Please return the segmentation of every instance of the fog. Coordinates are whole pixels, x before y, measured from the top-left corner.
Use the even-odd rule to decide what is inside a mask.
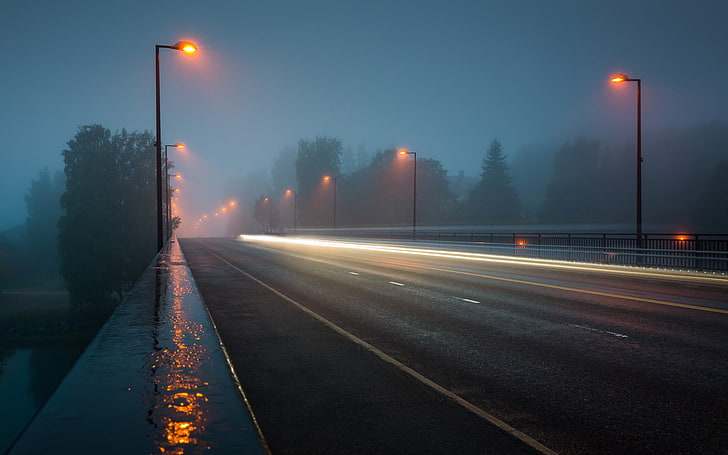
[[[200,46],[193,56],[167,49],[161,51],[162,144],[186,143],[185,151],[169,150],[182,179],[178,185],[182,233],[189,233],[196,220],[229,202],[230,188],[244,188],[251,201],[268,191],[263,185],[277,156],[303,139],[324,135],[341,139],[343,146],[373,154],[392,147],[416,150],[420,159],[438,159],[449,174],[479,179],[480,165],[490,143],[497,137],[509,159],[515,181],[532,183],[519,189],[524,205],[535,205],[547,183],[538,184],[550,162],[542,154],[580,136],[599,139],[611,154],[633,149],[635,140],[636,84],[609,84],[609,76],[619,71],[642,80],[644,173],[672,172],[660,163],[661,148],[671,131],[688,130],[706,122],[727,122],[728,72],[726,19],[728,6],[724,1],[514,1],[306,1],[251,2],[131,1],[114,3],[72,0],[67,2],[2,2],[1,30],[0,136],[2,143],[0,231],[26,222],[25,196],[32,180],[46,167],[52,172],[64,169],[61,153],[82,125],[99,124],[111,130],[154,131],[154,46],[189,39]],[[644,187],[646,202],[656,189]]]

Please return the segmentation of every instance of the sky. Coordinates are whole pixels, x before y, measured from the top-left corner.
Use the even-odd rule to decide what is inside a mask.
[[[111,130],[155,131],[154,47],[186,40],[198,43],[199,51],[192,55],[161,49],[162,144],[186,143],[185,155],[169,150],[186,182],[181,195],[190,220],[224,202],[224,184],[255,172],[267,172],[280,150],[317,135],[335,136],[356,150],[362,144],[371,152],[389,147],[406,147],[423,157],[439,159],[449,172],[476,176],[491,140],[498,138],[511,157],[527,145],[569,140],[581,134],[617,144],[634,138],[636,84],[609,84],[609,76],[619,71],[642,80],[643,132],[656,131],[708,121],[728,121],[728,2],[721,0],[615,0],[607,2],[594,0],[307,0],[210,1],[0,0],[0,140],[0,230],[25,222],[24,198],[31,182],[44,167],[63,170],[62,151],[81,125],[100,124]],[[647,157],[649,138],[642,143]]]

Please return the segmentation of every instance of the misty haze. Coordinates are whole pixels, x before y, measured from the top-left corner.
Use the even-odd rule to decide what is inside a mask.
[[[728,115],[727,4],[718,0],[519,1],[433,0],[191,3],[186,1],[104,3],[74,0],[60,4],[4,3],[0,135],[4,141],[0,173],[0,387],[9,397],[1,413],[0,449],[11,454],[45,452],[196,453],[231,450],[240,453],[723,453],[727,444],[728,380]],[[119,423],[107,420],[101,400],[116,408]]]

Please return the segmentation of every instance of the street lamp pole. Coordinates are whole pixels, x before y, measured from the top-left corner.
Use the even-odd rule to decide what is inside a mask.
[[[324,178],[325,181],[333,181],[333,228],[335,231],[336,227],[336,195],[337,187],[336,189],[337,183],[336,179],[337,178],[326,175]]]
[[[416,171],[417,163],[417,155],[415,151],[409,151],[405,149],[399,151],[400,155],[404,156],[408,155],[412,155],[414,160],[413,163],[413,204],[412,227],[412,232],[413,240],[416,240],[416,208],[417,186],[417,175]]]
[[[642,139],[641,128],[641,79],[637,78],[630,78],[624,74],[615,74],[610,80],[615,83],[626,82],[637,82],[637,145],[636,168],[636,233],[637,247],[642,248],[643,241],[642,222],[642,164],[643,160],[641,146]]]
[[[166,238],[169,239],[172,233],[171,223],[172,219],[171,206],[170,178],[169,170],[168,147],[182,148],[186,147],[181,143],[177,143],[175,144],[166,144],[164,147],[164,173],[166,176],[165,191],[165,195],[164,199],[166,203],[165,217],[167,226],[166,233]]]
[[[290,189],[288,189],[287,191],[286,189],[286,194],[292,195],[293,199],[293,229],[295,233],[297,229],[297,219],[296,221],[297,215],[297,195],[295,191]]]
[[[156,184],[157,206],[157,248],[160,252],[165,243],[164,234],[164,222],[162,200],[163,200],[162,187],[162,162],[161,139],[161,109],[160,86],[160,55],[159,50],[163,48],[179,50],[188,53],[194,53],[197,49],[194,44],[186,41],[181,41],[173,45],[155,45],[155,78],[156,100],[156,139],[155,143],[156,149]]]

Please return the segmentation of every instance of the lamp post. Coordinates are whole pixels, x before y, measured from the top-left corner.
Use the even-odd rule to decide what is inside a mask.
[[[326,182],[333,181],[333,228],[335,231],[336,227],[336,190],[337,182],[335,177],[330,176],[326,175],[328,176],[324,176],[323,180]]]
[[[166,234],[168,240],[171,236],[172,232],[171,223],[172,219],[171,206],[170,176],[181,178],[180,174],[169,175],[169,171],[168,148],[171,147],[183,149],[185,145],[181,143],[177,143],[173,144],[166,144],[164,147],[164,156],[163,160],[164,166],[164,174],[166,175],[165,190],[165,195],[164,199],[166,202],[166,208],[165,215],[167,227]]]
[[[297,211],[297,196],[295,191],[290,189],[287,189],[285,193],[287,195],[292,195],[293,199],[293,228],[294,232],[296,232],[297,224],[296,225]]]
[[[412,232],[413,240],[416,240],[416,199],[417,195],[416,162],[416,151],[410,151],[403,149],[398,152],[400,156],[412,155],[414,159],[413,164],[413,199]]]
[[[642,161],[643,161],[641,149],[641,79],[635,78],[630,78],[624,74],[617,74],[611,77],[610,81],[614,83],[629,82],[637,82],[637,145],[636,168],[636,233],[637,247],[642,248],[643,237],[642,230]]]
[[[181,41],[173,45],[155,45],[155,66],[156,110],[156,171],[157,215],[157,246],[159,252],[163,247],[165,242],[164,237],[164,227],[162,201],[162,163],[161,140],[161,119],[160,86],[160,49],[162,48],[178,50],[187,53],[194,53],[197,49],[193,43],[186,41]]]

